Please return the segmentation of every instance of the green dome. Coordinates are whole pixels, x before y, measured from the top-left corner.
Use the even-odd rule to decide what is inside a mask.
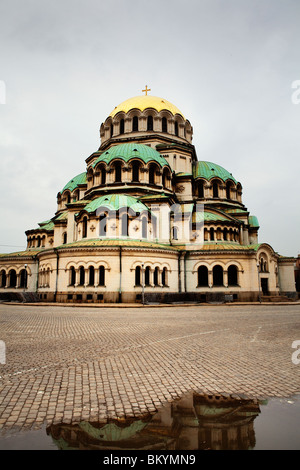
[[[222,167],[214,163],[205,161],[198,161],[193,169],[193,175],[195,179],[199,178],[203,178],[209,180],[215,177],[218,177],[224,181],[231,180],[235,183],[238,183],[235,179],[232,174]]]
[[[86,172],[83,172],[76,176],[71,179],[64,187],[61,192],[62,194],[65,190],[69,189],[68,190],[72,191],[78,187],[78,185],[83,184],[85,184],[87,181],[86,176]]]
[[[139,213],[145,211],[149,211],[149,208],[143,203],[136,198],[125,194],[113,194],[109,195],[104,195],[97,198],[93,200],[85,206],[83,210],[84,210],[90,213],[96,210],[101,207],[107,208],[108,210],[117,211],[122,208],[126,207],[132,209],[135,213]]]
[[[147,145],[141,144],[131,143],[127,143],[114,146],[109,149],[101,154],[96,160],[93,164],[94,168],[98,162],[104,162],[108,164],[113,160],[119,158],[126,162],[134,158],[140,159],[144,162],[147,163],[152,161],[158,163],[161,167],[165,166],[169,166],[168,162],[165,159],[160,153]]]

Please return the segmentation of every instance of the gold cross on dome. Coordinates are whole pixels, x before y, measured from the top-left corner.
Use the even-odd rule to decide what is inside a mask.
[[[152,90],[150,89],[148,89],[147,84],[144,90],[141,91],[146,93],[145,94],[147,97],[147,92]]]

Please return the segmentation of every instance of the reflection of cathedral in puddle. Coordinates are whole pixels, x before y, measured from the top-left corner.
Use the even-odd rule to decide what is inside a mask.
[[[252,400],[244,400],[221,396],[205,396],[192,393],[164,407],[153,416],[145,416],[141,418],[130,418],[111,421],[106,424],[82,422],[76,425],[60,424],[50,426],[47,430],[58,447],[62,449],[98,449],[125,450],[129,449],[170,450],[186,450],[209,449],[216,450],[231,449],[250,449],[255,447],[254,419],[260,413],[259,402]]]

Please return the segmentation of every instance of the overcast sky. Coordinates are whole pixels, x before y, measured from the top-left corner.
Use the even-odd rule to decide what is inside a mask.
[[[56,195],[72,177],[85,170],[85,160],[100,144],[99,127],[116,105],[129,98],[140,94],[147,83],[153,96],[160,96],[174,103],[192,123],[198,159],[214,162],[226,168],[243,185],[243,203],[260,221],[259,241],[268,243],[282,255],[297,256],[300,251],[300,158],[300,92],[292,88],[294,82],[300,81],[300,0],[108,0],[58,0],[0,0],[0,172],[1,194],[0,223],[0,252],[18,251],[26,246],[25,230],[37,227],[37,223],[55,216]]]

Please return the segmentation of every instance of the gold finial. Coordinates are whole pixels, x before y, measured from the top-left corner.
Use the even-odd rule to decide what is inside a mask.
[[[147,84],[144,90],[141,91],[146,93],[144,94],[147,96],[148,91],[151,91],[151,89],[148,89]]]

